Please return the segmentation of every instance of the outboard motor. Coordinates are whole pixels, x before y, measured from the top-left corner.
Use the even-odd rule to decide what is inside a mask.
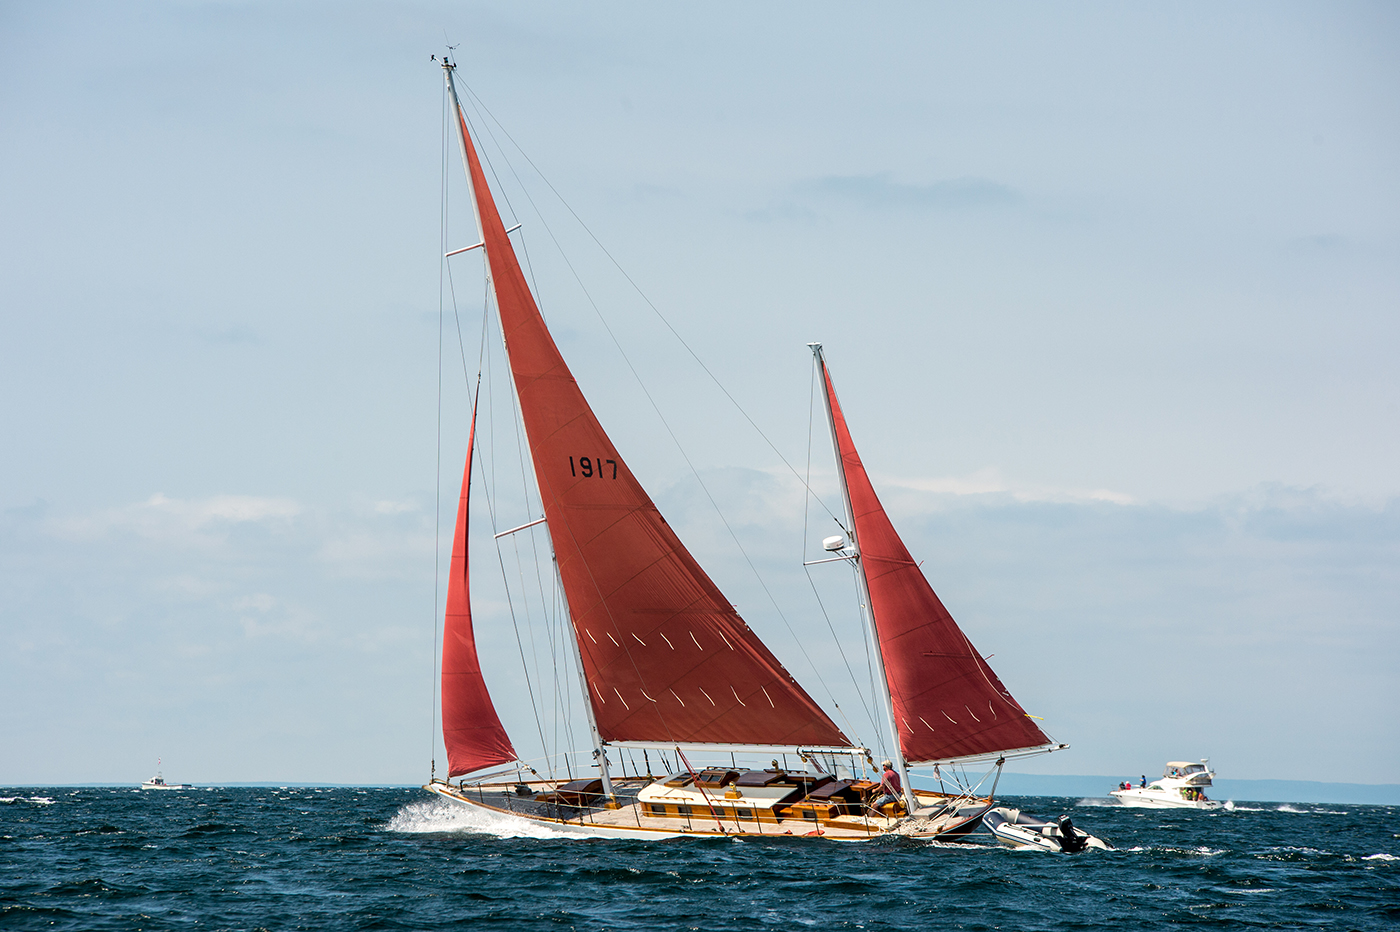
[[[1088,836],[1076,832],[1069,816],[1066,814],[1061,816],[1058,822],[1061,850],[1065,853],[1074,853],[1084,850],[1087,846]]]

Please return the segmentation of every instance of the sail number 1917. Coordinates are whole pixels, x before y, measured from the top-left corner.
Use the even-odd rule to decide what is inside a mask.
[[[569,456],[571,475],[576,477],[581,475],[586,478],[595,477],[617,479],[617,463],[614,459],[591,458],[587,456],[579,456],[576,466],[575,457]]]

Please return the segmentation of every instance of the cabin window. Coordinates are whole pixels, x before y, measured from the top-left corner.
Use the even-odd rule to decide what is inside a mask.
[[[736,819],[745,820],[752,820],[755,818],[755,814],[753,810],[743,807],[739,807],[735,809]]]
[[[677,816],[684,818],[689,818],[691,815],[691,807],[687,805],[677,805]]]
[[[803,814],[804,818],[813,821],[818,821],[818,813],[813,809],[809,809],[804,811]]]

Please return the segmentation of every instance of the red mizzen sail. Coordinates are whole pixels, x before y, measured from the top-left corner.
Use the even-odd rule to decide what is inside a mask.
[[[850,435],[825,360],[821,361],[823,386],[829,400],[835,436],[854,521],[853,535],[869,591],[871,608],[890,687],[901,749],[908,761],[933,761],[1047,745],[1049,741],[997,678],[949,614],[910,555],[878,499]]]
[[[482,675],[475,644],[470,605],[468,563],[468,515],[474,439],[475,413],[473,409],[451,559],[445,617],[441,682],[442,697],[443,733],[448,757],[449,778],[516,760],[517,756],[493,706]]]
[[[673,533],[599,424],[550,335],[523,276],[459,109],[461,137],[509,358],[556,560],[574,625],[599,733],[607,741],[826,746],[850,746],[850,742],[758,639]]]

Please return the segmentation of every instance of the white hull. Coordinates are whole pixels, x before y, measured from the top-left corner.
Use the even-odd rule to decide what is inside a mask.
[[[187,790],[195,788],[191,785],[183,784],[177,784],[155,783],[151,781],[146,781],[141,784],[141,789],[146,790]]]
[[[423,787],[447,800],[488,814],[513,816],[561,833],[588,837],[654,840],[687,837],[818,837],[838,841],[860,841],[891,834],[956,841],[979,827],[982,814],[991,806],[990,799],[942,816],[931,822],[917,817],[883,818],[873,817],[844,820],[849,824],[813,823],[794,818],[777,823],[736,823],[699,814],[687,819],[641,815],[639,805],[629,800],[617,810],[595,808],[578,811],[568,819],[526,810],[526,804],[506,790],[456,787],[436,781]]]
[[[1111,795],[1123,805],[1128,807],[1210,810],[1225,808],[1225,803],[1212,800],[1203,800],[1191,801],[1183,799],[1176,791],[1154,791],[1147,789],[1136,788],[1131,790],[1122,790],[1112,791]]]

